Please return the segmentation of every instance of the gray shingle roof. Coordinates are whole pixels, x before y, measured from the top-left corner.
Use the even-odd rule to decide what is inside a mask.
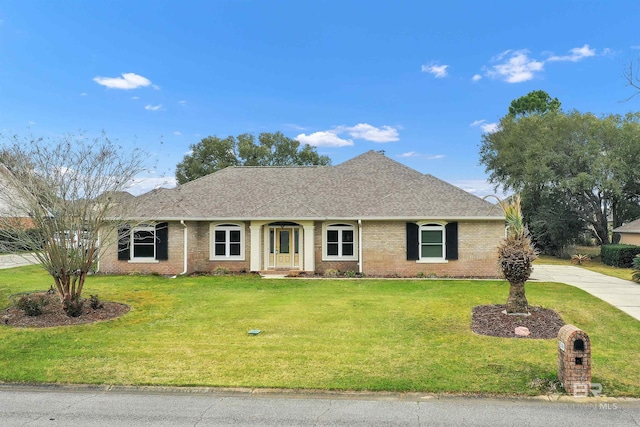
[[[424,175],[375,151],[370,151],[336,166],[270,167],[229,167],[172,189],[159,189],[138,197],[137,206],[131,216],[137,218],[172,219],[234,219],[238,220],[259,219],[429,219],[479,218],[504,219],[501,211],[494,205],[430,175]]]
[[[640,233],[640,218],[629,223],[625,224],[622,226],[618,227],[613,230],[614,232],[631,233]]]

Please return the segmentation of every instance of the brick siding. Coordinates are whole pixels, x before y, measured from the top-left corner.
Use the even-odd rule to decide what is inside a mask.
[[[504,224],[500,221],[458,221],[459,259],[441,263],[422,263],[406,260],[406,221],[363,221],[362,232],[363,273],[370,276],[405,277],[428,276],[449,277],[494,277],[498,276],[497,263],[497,245],[504,236]],[[187,221],[188,233],[188,273],[199,272],[212,272],[220,266],[234,272],[250,270],[251,240],[249,222],[244,222],[244,261],[210,261],[210,222]],[[169,260],[155,263],[136,263],[117,260],[117,249],[115,245],[110,246],[100,261],[100,272],[124,274],[135,273],[157,273],[165,275],[181,274],[184,268],[183,252],[184,244],[183,239],[184,227],[179,221],[169,222]],[[331,268],[342,272],[359,271],[358,261],[322,261],[323,250],[322,221],[315,221],[315,272],[322,274]]]

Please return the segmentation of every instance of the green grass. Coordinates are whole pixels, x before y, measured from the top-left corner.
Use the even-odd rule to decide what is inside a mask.
[[[590,262],[577,266],[585,269],[625,280],[632,280],[633,269],[629,268],[620,268],[606,265],[601,262],[600,255],[600,247],[586,247],[577,247],[575,253],[590,255],[591,259]],[[533,264],[564,265],[571,265],[575,266],[570,259],[561,259],[553,256],[541,255]]]
[[[207,277],[171,279],[147,276],[101,276],[88,278],[84,294],[131,304],[132,311],[120,319],[97,324],[43,329],[17,329],[0,326],[0,382],[25,382],[192,386],[254,387],[514,394],[536,394],[527,384],[537,378],[555,379],[557,360],[557,340],[507,339],[475,335],[470,329],[472,306],[505,302],[509,285],[501,281],[436,280],[262,280],[256,277]],[[640,348],[640,322],[573,287],[548,283],[527,284],[529,303],[555,309],[567,321],[585,330],[591,337],[593,349],[593,381],[603,383],[604,394],[640,396],[640,364],[636,363]],[[52,280],[36,266],[0,271],[0,310],[9,305],[8,294],[48,288]],[[264,332],[254,338],[246,333],[253,328]]]

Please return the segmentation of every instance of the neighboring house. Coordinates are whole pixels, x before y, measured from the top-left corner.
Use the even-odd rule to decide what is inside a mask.
[[[32,226],[32,222],[24,208],[28,204],[21,202],[25,200],[20,197],[17,189],[11,184],[11,172],[2,164],[0,164],[0,227],[4,227],[8,226],[13,227],[17,225],[28,227]]]
[[[621,244],[640,245],[640,219],[631,222],[624,225],[613,230],[614,233],[619,233],[620,237],[619,243]]]
[[[497,247],[505,232],[504,216],[498,207],[430,175],[424,175],[373,150],[336,166],[265,167],[230,167],[172,189],[159,189],[137,197],[135,207],[128,215],[130,223],[123,226],[119,244],[111,246],[101,259],[100,271],[108,273],[153,272],[168,274],[211,272],[220,266],[232,271],[262,272],[295,271],[321,274],[330,269],[363,273],[370,276],[402,276],[431,275],[465,277],[497,277]]]

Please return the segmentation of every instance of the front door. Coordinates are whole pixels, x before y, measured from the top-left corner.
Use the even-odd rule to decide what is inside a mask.
[[[285,269],[289,269],[299,267],[299,229],[288,227],[272,227],[270,230],[270,240],[269,244],[270,248],[270,267],[276,269],[280,268]]]

